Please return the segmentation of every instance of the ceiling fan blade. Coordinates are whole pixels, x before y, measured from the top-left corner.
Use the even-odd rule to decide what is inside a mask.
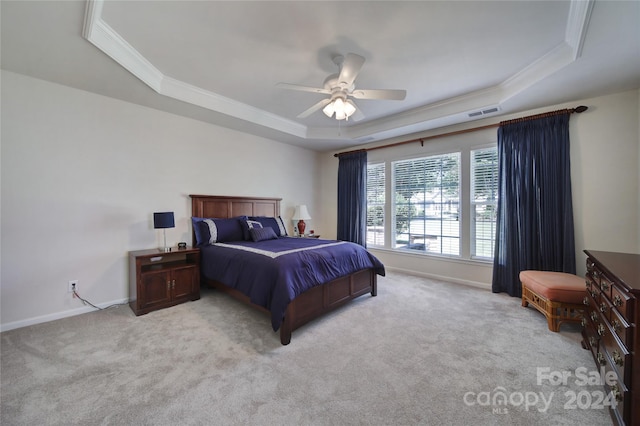
[[[291,90],[310,92],[324,94],[331,94],[331,91],[321,88],[317,88],[285,83],[277,83],[275,87]]]
[[[404,100],[406,97],[406,90],[382,89],[356,89],[350,94],[353,98],[360,99],[390,100]]]
[[[321,109],[332,101],[328,98],[322,100],[315,104],[311,107],[298,115],[297,118],[305,118],[312,114],[313,113]]]
[[[338,80],[338,83],[342,85],[344,84],[344,88],[348,88],[352,86],[365,61],[365,58],[359,55],[352,53],[348,53],[344,59],[342,64],[341,69]]]

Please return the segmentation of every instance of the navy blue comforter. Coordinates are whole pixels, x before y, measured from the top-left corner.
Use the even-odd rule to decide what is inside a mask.
[[[277,331],[282,323],[287,306],[294,298],[310,288],[363,269],[373,268],[377,274],[384,276],[385,272],[383,264],[363,247],[353,243],[339,241],[289,237],[281,237],[277,239],[257,242],[243,241],[228,243],[219,243],[201,248],[202,258],[202,272],[204,276],[238,290],[249,297],[251,302],[270,310],[273,329]]]

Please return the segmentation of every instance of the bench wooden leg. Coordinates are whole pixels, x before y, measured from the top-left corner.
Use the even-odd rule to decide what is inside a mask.
[[[562,322],[581,322],[583,311],[583,305],[578,305],[551,301],[529,289],[523,282],[522,287],[522,306],[526,308],[530,304],[545,316],[547,320],[549,330],[553,332],[559,332],[560,326]]]

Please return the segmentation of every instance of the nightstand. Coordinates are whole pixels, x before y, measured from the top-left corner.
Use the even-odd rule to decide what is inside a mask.
[[[129,288],[129,304],[135,315],[141,315],[156,310],[179,304],[189,300],[198,300],[200,296],[200,249],[188,247],[184,249],[173,248],[172,252],[166,252],[155,249],[133,251],[129,252],[129,267],[130,271]]]

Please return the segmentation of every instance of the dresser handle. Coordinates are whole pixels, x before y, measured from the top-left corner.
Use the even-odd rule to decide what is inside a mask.
[[[617,366],[622,367],[624,362],[623,358],[617,350],[614,350],[613,353],[612,352],[614,362]]]
[[[583,300],[583,304],[586,305],[590,304],[589,303],[588,297],[585,296]]]
[[[615,398],[618,402],[622,401],[622,393],[621,393],[617,384],[615,384],[611,386],[611,392]]]
[[[172,283],[172,289],[175,289],[175,280],[173,280]]]
[[[600,352],[597,353],[597,357],[598,363],[602,366],[603,366],[607,363],[606,362],[604,355]]]
[[[599,310],[603,313],[605,313],[607,309],[607,307],[605,303],[603,303],[605,302],[601,303]]]
[[[171,282],[169,281],[167,281],[167,290],[170,290],[171,286]]]
[[[604,281],[605,282],[601,282],[601,286],[600,286],[602,291],[607,291],[609,290],[609,286],[608,282]]]
[[[595,336],[591,336],[589,339],[590,344],[592,347],[596,347],[595,346],[597,342],[597,338],[596,340]]]
[[[612,326],[615,332],[618,332],[622,328],[621,324],[618,320],[614,320],[612,323]]]
[[[590,316],[593,322],[597,323],[599,318],[599,316],[597,312],[592,310]]]
[[[619,295],[615,295],[613,299],[613,305],[617,307],[620,307],[622,304],[622,300],[620,296]]]
[[[597,328],[597,332],[600,336],[604,336],[604,335],[606,331],[605,326],[603,324],[599,324]]]

